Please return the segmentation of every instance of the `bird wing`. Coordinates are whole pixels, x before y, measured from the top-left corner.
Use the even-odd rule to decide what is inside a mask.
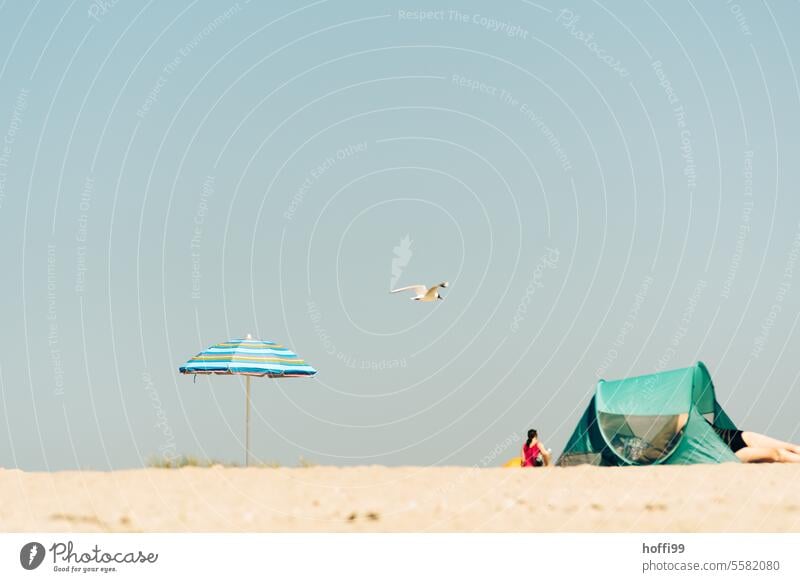
[[[438,293],[439,285],[436,285],[429,288],[424,292],[425,298],[431,300],[435,299]]]
[[[428,289],[423,285],[412,285],[405,287],[396,289],[391,291],[391,293],[395,293],[405,291],[413,291],[418,296],[424,296]]]

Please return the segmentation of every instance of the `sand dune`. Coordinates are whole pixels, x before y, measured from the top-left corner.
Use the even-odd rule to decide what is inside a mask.
[[[34,473],[0,469],[0,531],[536,531],[540,532],[735,531],[770,532],[800,531],[800,465],[731,465],[630,468],[504,469],[385,467],[270,469],[209,468],[149,469],[108,472],[72,472]]]

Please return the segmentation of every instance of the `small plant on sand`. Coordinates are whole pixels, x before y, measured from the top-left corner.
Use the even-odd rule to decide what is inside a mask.
[[[317,464],[301,456],[298,461],[298,467],[303,468],[311,468],[317,466]]]
[[[242,467],[237,463],[220,461],[212,459],[204,460],[191,455],[183,455],[172,457],[167,457],[154,455],[149,458],[147,462],[147,466],[152,468],[175,469],[186,467],[196,467],[207,468],[217,466],[229,468]],[[274,469],[281,468],[281,463],[274,461],[266,461],[268,462],[251,463],[249,467],[253,468]],[[317,466],[315,463],[300,456],[297,467],[306,468]]]
[[[181,456],[169,458],[156,456],[152,457],[148,460],[147,465],[154,468],[175,469],[185,467],[210,467],[215,465],[219,465],[227,467],[234,467],[239,466],[235,463],[227,463],[213,459],[203,460],[191,455],[181,455]]]

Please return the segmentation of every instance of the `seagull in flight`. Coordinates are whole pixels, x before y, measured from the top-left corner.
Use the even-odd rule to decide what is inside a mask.
[[[430,302],[445,299],[439,293],[439,288],[445,288],[449,286],[448,282],[443,282],[429,288],[424,285],[413,285],[392,290],[391,293],[395,293],[405,291],[414,291],[415,296],[410,299],[423,302]]]

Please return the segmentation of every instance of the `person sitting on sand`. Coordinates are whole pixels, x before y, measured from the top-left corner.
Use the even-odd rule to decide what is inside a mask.
[[[781,462],[786,463],[800,463],[800,445],[785,442],[754,432],[720,428],[709,423],[714,430],[742,462],[747,463]]]
[[[523,446],[522,450],[521,467],[531,467],[550,466],[551,462],[550,454],[543,444],[538,438],[538,432],[534,429],[530,429],[527,434],[527,440]]]

